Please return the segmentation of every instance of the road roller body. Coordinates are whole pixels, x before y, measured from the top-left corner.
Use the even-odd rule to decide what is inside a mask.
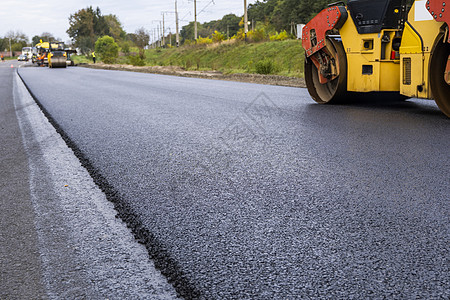
[[[43,42],[41,39],[40,42],[35,45],[37,54],[37,58],[36,63],[37,61],[38,66],[48,66],[48,55],[52,47],[54,49],[58,47],[58,44],[56,43]]]
[[[39,66],[47,66],[51,68],[55,68],[59,67],[66,68],[67,53],[64,49],[64,43],[60,42],[43,42],[41,39],[40,43],[36,44],[37,54],[37,62]]]
[[[450,14],[450,1],[442,0],[418,0],[414,1],[400,0],[348,0],[346,6],[341,2],[324,9],[303,28],[302,44],[305,51],[305,79],[308,90],[314,100],[319,103],[335,103],[353,99],[363,99],[367,94],[379,93],[388,94],[392,99],[401,100],[414,97],[428,99],[434,99],[441,110],[450,118],[450,62],[450,38],[449,34]]]
[[[48,53],[48,64],[49,68],[66,68],[67,66],[66,62],[67,60],[67,55],[65,51],[56,50]]]

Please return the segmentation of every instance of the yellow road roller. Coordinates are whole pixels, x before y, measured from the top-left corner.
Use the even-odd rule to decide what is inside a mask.
[[[398,99],[416,98],[433,99],[444,114],[450,117],[450,36],[449,32],[450,16],[450,0],[348,0],[346,6],[344,2],[336,2],[322,11],[303,28],[302,45],[305,51],[305,79],[308,90],[313,99],[319,103],[334,103],[361,98],[368,93],[386,93]]]
[[[60,42],[55,42],[50,44],[50,46],[48,54],[48,64],[49,68],[66,68],[67,54],[65,50],[64,49],[64,43]],[[53,45],[56,44],[56,47]]]
[[[40,39],[40,43],[36,44],[37,54],[37,62],[39,66],[47,66],[51,68],[61,67],[64,68],[66,67],[67,55],[66,51],[64,49],[64,43],[60,42],[44,42]]]

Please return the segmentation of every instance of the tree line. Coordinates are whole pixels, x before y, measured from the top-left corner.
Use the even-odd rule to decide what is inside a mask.
[[[4,52],[3,51],[7,52],[12,51],[14,56],[14,52],[19,52],[23,49],[22,48],[27,46],[28,44],[28,38],[23,32],[19,31],[8,31],[3,38],[0,38],[0,52]]]
[[[248,19],[272,25],[276,31],[289,30],[292,24],[305,24],[311,20],[317,13],[328,6],[328,4],[337,2],[335,0],[262,0],[248,6]]]
[[[116,15],[109,15],[103,16],[99,8],[88,7],[80,10],[69,17],[69,22],[70,26],[67,32],[76,47],[80,48],[84,53],[94,48],[95,41],[100,37],[107,35],[113,37],[122,49],[128,50],[130,46],[140,46],[142,41],[150,40],[150,33],[143,28],[138,29],[135,33],[125,33],[119,20]],[[331,3],[336,1],[334,0],[262,0],[248,6],[248,12],[249,20],[264,26],[271,31],[276,31],[289,30],[293,24],[302,23],[306,23],[321,10]],[[211,37],[215,32],[219,32],[228,37],[239,35],[239,32],[243,30],[243,17],[232,14],[227,14],[220,19],[202,23],[197,23],[199,37]],[[189,24],[182,27],[180,34],[182,44],[186,41],[194,39],[194,22],[190,22]],[[175,44],[175,35],[166,34],[165,38],[168,43]]]
[[[250,28],[257,28],[261,31],[262,26],[266,32],[274,32],[290,31],[293,24],[307,23],[310,20],[319,12],[330,4],[336,2],[336,0],[262,0],[248,6],[248,20],[252,23]],[[228,14],[219,20],[207,22],[198,25],[198,35],[202,37],[211,37],[217,31],[222,33],[230,37],[238,35],[243,33],[243,17],[232,14]],[[192,22],[183,27],[180,34],[183,42],[187,40],[193,39],[194,33],[194,22]]]
[[[150,39],[150,33],[142,27],[132,33],[126,33],[123,28],[117,16],[112,14],[102,15],[100,8],[90,6],[79,10],[69,16],[69,26],[67,33],[71,39],[73,46],[78,48],[84,53],[94,50],[97,39],[104,36],[111,36],[119,45],[123,52],[129,52],[129,47],[136,46],[143,49]],[[321,10],[336,0],[262,0],[248,6],[248,17],[249,21],[259,24],[259,28],[264,25],[265,31],[278,31],[289,30],[293,24],[306,23]],[[232,14],[227,14],[220,19],[198,24],[198,36],[203,37],[211,37],[216,31],[229,38],[241,34],[243,30],[243,17]],[[9,49],[9,40],[13,51],[19,51],[28,44],[28,37],[20,31],[16,32],[10,31],[4,38],[0,38],[0,50]],[[194,39],[194,22],[182,27],[180,34],[182,44],[186,41]],[[34,36],[31,40],[33,46],[41,40],[46,41],[60,40],[47,32]],[[175,35],[172,35],[170,42],[175,45]],[[169,41],[170,36],[166,35],[165,40]]]

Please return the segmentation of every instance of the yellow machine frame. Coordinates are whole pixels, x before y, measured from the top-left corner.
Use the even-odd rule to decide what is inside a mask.
[[[389,92],[389,99],[400,100],[415,98],[434,99],[441,111],[450,117],[450,40],[449,35],[450,13],[445,2],[438,0],[416,0],[409,9],[404,0],[399,7],[398,2],[386,1],[385,15],[381,21],[372,16],[365,18],[363,9],[371,7],[368,0],[349,2],[347,6],[333,4],[323,10],[303,28],[302,45],[305,50],[305,77],[306,85],[311,96],[318,103],[331,103],[344,102],[349,99],[364,98],[365,93],[376,92]]]
[[[383,30],[379,33],[359,35],[353,21],[350,17],[339,31],[347,57],[347,90],[354,92],[373,92],[377,91],[388,92],[399,92],[405,96],[431,99],[430,84],[428,76],[429,70],[430,54],[441,32],[442,22],[436,22],[435,20],[417,21],[415,16],[416,8],[414,3],[409,13],[408,20],[403,31],[400,50],[395,60],[391,60],[392,47],[391,43],[386,44],[386,59],[380,59],[383,35],[387,34],[392,40],[398,30]],[[360,74],[363,67],[374,71]]]

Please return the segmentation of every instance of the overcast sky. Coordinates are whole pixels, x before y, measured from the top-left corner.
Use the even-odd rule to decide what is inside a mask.
[[[70,40],[66,32],[69,26],[68,19],[70,15],[81,9],[89,6],[100,7],[103,15],[114,14],[119,18],[126,32],[133,32],[138,28],[143,27],[149,30],[154,29],[162,18],[161,11],[173,12],[175,8],[175,0],[121,0],[93,1],[77,0],[73,1],[61,0],[46,0],[42,1],[36,0],[0,0],[0,36],[4,36],[10,30],[19,30],[26,34],[30,40],[34,35],[39,35],[43,32],[49,32],[65,41]],[[244,14],[244,0],[197,0],[198,21],[202,23],[207,21],[219,19],[230,12],[240,16]],[[193,0],[178,0],[178,6],[180,22],[180,29],[194,19],[193,10],[194,4]],[[166,28],[171,28],[171,32],[175,32],[175,15],[169,12],[166,16]],[[255,0],[247,0],[248,4],[257,2]]]

